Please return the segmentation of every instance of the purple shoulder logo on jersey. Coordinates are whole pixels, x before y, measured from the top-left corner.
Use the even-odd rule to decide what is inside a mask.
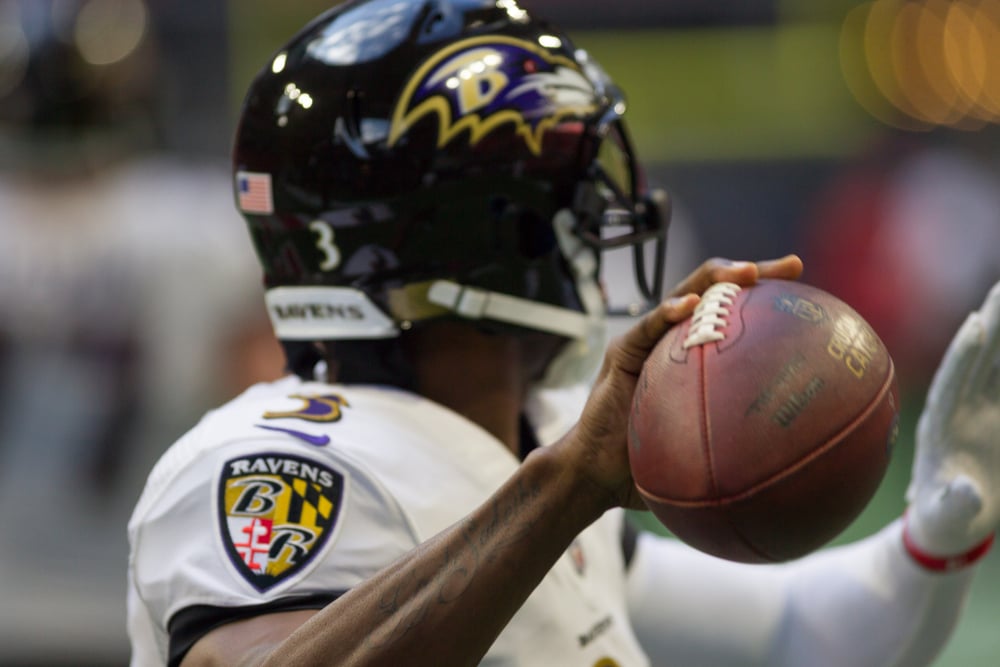
[[[349,407],[348,401],[338,394],[313,395],[299,394],[291,394],[289,398],[303,401],[302,405],[296,409],[279,411],[267,411],[261,416],[265,419],[273,419],[294,418],[314,422],[334,422],[342,419],[342,407]]]
[[[438,121],[438,147],[442,147],[464,132],[468,132],[468,143],[474,145],[500,125],[512,124],[533,154],[540,155],[543,134],[565,118],[586,116],[597,109],[596,93],[593,85],[573,60],[550,52],[536,43],[505,36],[488,36],[462,40],[442,50],[422,65],[408,83],[394,110],[388,141],[392,147],[421,119],[432,114]]]
[[[258,591],[264,592],[300,573],[332,539],[342,504],[345,483],[344,475],[325,464],[312,459],[283,453],[260,453],[231,459],[225,463],[219,478],[217,497],[217,514],[223,547],[236,571]]]

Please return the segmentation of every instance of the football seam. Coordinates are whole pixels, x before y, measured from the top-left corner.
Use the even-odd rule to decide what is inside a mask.
[[[715,471],[711,434],[711,422],[709,413],[708,386],[705,349],[703,345],[698,347],[699,359],[698,365],[700,378],[701,422],[702,446],[708,478],[710,485],[710,491],[713,495],[719,491]]]
[[[650,493],[643,489],[642,493],[651,500],[662,503],[668,503],[678,508],[711,508],[739,501],[748,498],[791,475],[815,460],[823,456],[842,440],[849,431],[860,421],[865,419],[880,406],[887,392],[891,391],[894,376],[894,364],[890,357],[888,373],[882,387],[865,409],[830,438],[825,443],[794,463],[751,487],[739,493],[713,499],[695,500],[675,499]],[[711,478],[715,484],[714,474]]]
[[[752,553],[763,560],[770,562],[781,562],[783,559],[764,550],[757,545],[748,537],[739,528],[731,519],[727,511],[725,518],[727,523],[731,528],[733,533],[738,539],[740,543]]]

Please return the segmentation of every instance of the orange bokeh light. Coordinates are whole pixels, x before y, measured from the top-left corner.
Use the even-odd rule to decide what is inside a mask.
[[[926,130],[941,125],[970,131],[980,129],[987,123],[1000,122],[1000,0],[875,0],[855,8],[845,17],[841,37],[841,66],[849,89],[861,106],[883,123],[910,130]]]

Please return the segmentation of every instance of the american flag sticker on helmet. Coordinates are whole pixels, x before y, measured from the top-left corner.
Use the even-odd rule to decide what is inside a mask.
[[[268,214],[273,213],[272,183],[270,174],[253,172],[240,171],[236,172],[236,183],[239,207],[243,212],[259,214]]]

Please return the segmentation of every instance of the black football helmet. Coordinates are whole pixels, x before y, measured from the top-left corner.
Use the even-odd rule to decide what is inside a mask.
[[[263,266],[268,310],[294,371],[307,375],[303,342],[390,339],[435,317],[468,318],[486,327],[549,332],[569,339],[566,350],[549,368],[548,384],[560,385],[588,376],[603,351],[604,299],[598,282],[600,249],[634,245],[639,289],[648,303],[659,301],[668,211],[665,196],[648,192],[622,119],[626,104],[622,93],[594,61],[562,32],[536,19],[513,0],[358,0],[337,6],[314,20],[279,50],[249,86],[234,144],[234,192]],[[657,243],[653,267],[643,266],[643,243]]]

